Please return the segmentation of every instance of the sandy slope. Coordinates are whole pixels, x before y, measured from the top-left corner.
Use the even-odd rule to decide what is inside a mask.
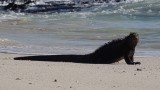
[[[19,56],[23,56],[22,55],[12,54],[6,54],[0,53],[0,90],[159,90],[160,88],[160,57],[136,57],[134,60],[139,61],[143,64],[139,65],[129,65],[125,64],[124,60],[121,62],[113,64],[108,65],[104,64],[81,64],[75,63],[53,62],[49,62],[27,61],[17,61],[13,60],[13,57]]]

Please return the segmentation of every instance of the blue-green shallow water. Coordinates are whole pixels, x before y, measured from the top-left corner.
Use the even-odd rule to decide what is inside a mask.
[[[89,9],[85,9],[80,12],[74,12],[52,13],[46,13],[30,14],[9,12],[5,12],[1,11],[0,16],[0,52],[14,53],[25,54],[82,54],[89,53],[93,51],[97,48],[110,40],[123,37],[131,32],[137,32],[140,36],[140,41],[136,49],[136,56],[160,56],[160,0],[148,0],[142,1],[132,0],[128,1],[116,4],[116,3],[103,4],[100,6],[96,6]]]

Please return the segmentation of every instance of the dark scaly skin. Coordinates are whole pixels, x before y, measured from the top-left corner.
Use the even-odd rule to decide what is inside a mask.
[[[99,64],[109,64],[120,61],[120,60],[124,59],[127,64],[129,65],[142,64],[139,62],[134,62],[134,58],[135,48],[138,42],[139,38],[137,33],[130,33],[129,35],[125,37],[120,39],[112,40],[112,41],[107,43],[96,50],[92,53],[83,55],[45,55],[35,56],[17,57],[13,59],[18,60],[24,60],[41,61],[45,61],[62,62],[69,62],[82,63]]]

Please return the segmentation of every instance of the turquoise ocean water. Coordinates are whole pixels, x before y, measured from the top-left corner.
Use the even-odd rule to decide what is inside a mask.
[[[95,50],[95,49],[113,39],[123,37],[131,32],[137,32],[139,35],[140,41],[136,49],[136,56],[160,56],[160,0],[129,0],[124,2],[118,3],[110,3],[106,4],[104,3],[99,6],[94,7],[85,9],[79,12],[73,12],[51,13],[45,13],[31,14],[10,12],[6,12],[0,11],[0,53],[7,53],[30,54],[84,54],[89,53]]]

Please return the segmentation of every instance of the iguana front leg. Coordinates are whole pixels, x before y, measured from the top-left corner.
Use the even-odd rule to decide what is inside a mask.
[[[124,57],[125,61],[128,65],[132,65],[141,64],[140,62],[134,62],[134,50],[130,50],[130,51],[126,53]]]

